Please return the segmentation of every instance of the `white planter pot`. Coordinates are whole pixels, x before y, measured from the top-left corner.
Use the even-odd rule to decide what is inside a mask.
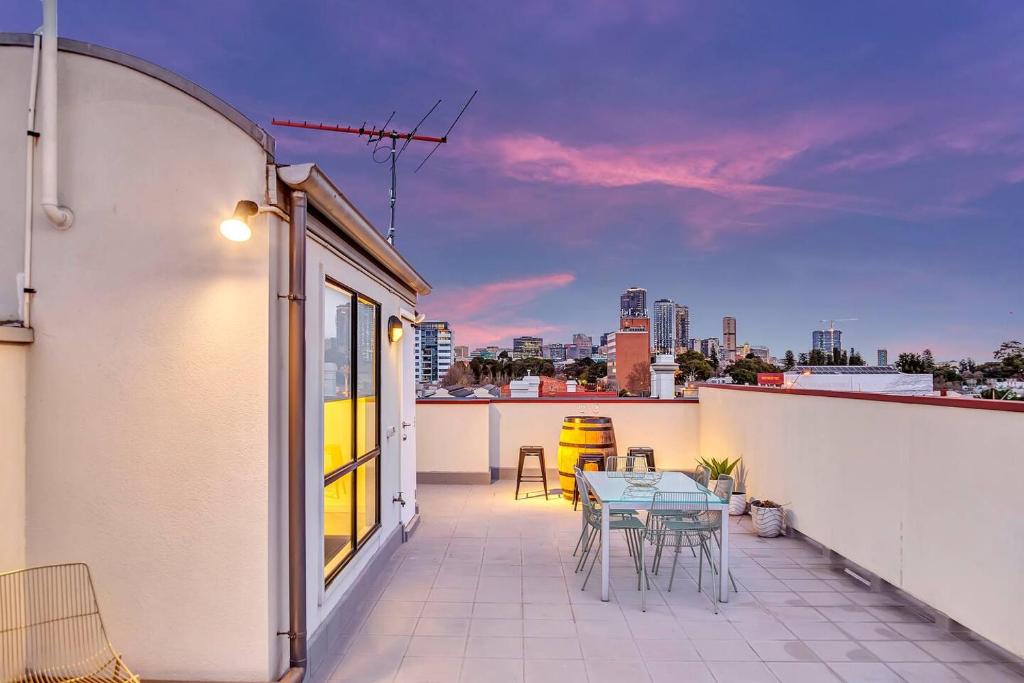
[[[746,499],[744,493],[733,493],[730,499],[729,508],[729,514],[732,516],[737,516],[742,515],[745,513],[747,505]]]
[[[784,508],[774,508],[762,507],[751,505],[751,515],[754,529],[758,536],[763,537],[776,537],[780,535],[782,531],[784,520]]]
[[[707,485],[708,490],[714,493],[717,481],[716,479],[710,479]]]

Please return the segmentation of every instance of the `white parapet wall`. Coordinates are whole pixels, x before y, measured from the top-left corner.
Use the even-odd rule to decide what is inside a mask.
[[[563,418],[573,415],[604,416],[612,418],[617,444],[621,452],[634,445],[650,446],[655,450],[657,465],[662,468],[691,469],[698,455],[698,407],[695,401],[689,400],[541,398],[455,401],[450,399],[424,399],[417,403],[417,467],[421,481],[479,483],[487,482],[493,468],[507,476],[517,465],[520,445],[544,446],[547,469],[556,470],[559,439]]]
[[[1000,402],[793,391],[723,386],[701,386],[699,415],[700,451],[705,456],[742,458],[748,469],[747,494],[787,504],[791,526],[1016,655],[1024,655],[1024,594],[1020,591],[1024,572],[1024,518],[1021,514],[1021,483],[1024,479],[1024,406]]]

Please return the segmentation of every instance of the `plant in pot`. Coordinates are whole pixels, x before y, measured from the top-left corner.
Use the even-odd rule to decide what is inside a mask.
[[[784,531],[785,521],[785,511],[783,505],[770,500],[764,500],[752,499],[750,503],[750,509],[754,530],[758,536],[770,538],[778,536]]]
[[[740,461],[735,470],[734,489],[729,504],[729,515],[736,516],[742,515],[746,512],[747,504],[745,491],[747,470],[740,457]]]
[[[740,461],[740,457],[732,461],[727,458],[720,459],[712,458],[699,458],[697,462],[710,470],[710,480],[707,487],[713,492],[715,488],[716,482],[720,475],[731,476],[734,469]]]

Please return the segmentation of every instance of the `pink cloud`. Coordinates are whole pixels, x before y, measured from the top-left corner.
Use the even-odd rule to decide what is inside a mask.
[[[575,281],[575,275],[566,271],[479,284],[439,288],[426,299],[422,308],[428,317],[451,321],[457,344],[475,346],[507,342],[512,336],[533,335],[558,331],[558,327],[523,317],[522,312],[527,305],[546,292],[567,286]]]

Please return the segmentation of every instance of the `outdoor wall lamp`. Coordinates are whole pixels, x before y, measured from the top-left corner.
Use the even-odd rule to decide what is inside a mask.
[[[404,331],[401,320],[397,316],[391,315],[388,320],[388,338],[393,343],[397,342],[402,338]]]
[[[252,235],[252,231],[248,224],[248,219],[258,213],[258,206],[255,202],[247,200],[240,200],[236,205],[233,215],[220,224],[220,233],[226,238],[232,241],[241,242],[249,240]]]
[[[233,215],[220,223],[220,233],[226,238],[232,241],[241,242],[248,241],[252,235],[252,231],[248,223],[249,218],[260,213],[272,213],[286,221],[290,220],[288,215],[276,206],[266,205],[259,205],[255,202],[248,200],[237,201]]]

